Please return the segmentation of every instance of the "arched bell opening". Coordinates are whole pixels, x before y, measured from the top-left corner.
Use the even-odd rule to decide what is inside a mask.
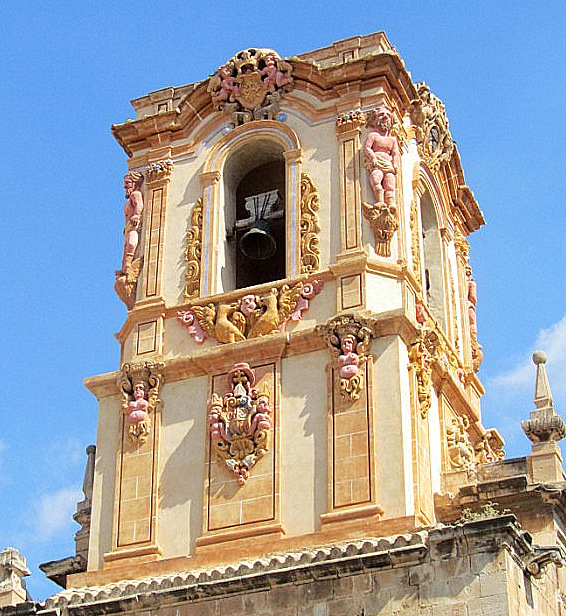
[[[437,216],[430,193],[427,188],[420,199],[424,269],[423,291],[428,308],[443,330],[446,331],[445,295],[442,250],[440,230]]]
[[[286,276],[285,266],[286,257],[285,216],[286,193],[285,162],[282,145],[268,140],[254,140],[244,145],[228,158],[224,170],[224,189],[225,203],[224,212],[226,235],[226,259],[221,273],[224,290],[242,288],[282,279]]]

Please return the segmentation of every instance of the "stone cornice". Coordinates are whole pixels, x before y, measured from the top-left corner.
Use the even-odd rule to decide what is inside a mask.
[[[294,88],[296,92],[304,91],[321,102],[338,101],[346,91],[349,95],[350,85],[357,81],[361,97],[364,90],[372,89],[379,80],[385,79],[390,88],[398,106],[404,111],[416,95],[416,89],[397,52],[389,50],[366,54],[364,57],[345,63],[338,63],[322,68],[315,64],[296,57],[288,61],[293,67]],[[177,138],[176,133],[185,138],[192,127],[216,113],[207,90],[209,79],[194,85],[182,99],[176,109],[145,116],[141,118],[112,126],[112,133],[122,147],[130,157],[141,150],[152,147],[155,137],[159,135],[159,145],[170,144]]]

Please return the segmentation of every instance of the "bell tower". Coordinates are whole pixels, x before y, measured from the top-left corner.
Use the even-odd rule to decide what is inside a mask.
[[[85,380],[100,404],[87,569],[68,578],[70,584],[97,584],[127,577],[134,566],[141,574],[190,568],[345,540],[412,531],[438,522],[433,496],[458,482],[480,462],[501,460],[503,443],[497,431],[483,428],[479,404],[483,389],[476,375],[481,359],[475,315],[476,289],[471,270],[467,237],[485,222],[465,179],[442,102],[422,83],[413,83],[401,60],[382,32],[285,59],[270,49],[245,49],[226,61],[208,80],[178,88],[167,88],[133,101],[137,119],[113,126],[113,133],[127,155],[124,249],[114,288],[129,311],[118,337],[121,348],[120,370]]]

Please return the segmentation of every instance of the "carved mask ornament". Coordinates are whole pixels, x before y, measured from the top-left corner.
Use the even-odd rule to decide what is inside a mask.
[[[242,362],[234,365],[227,375],[227,380],[230,391],[222,398],[217,394],[213,393],[208,406],[208,417],[211,445],[218,459],[224,462],[237,478],[238,484],[243,485],[248,479],[250,470],[269,448],[272,426],[270,396],[268,389],[259,390],[254,387],[256,378],[254,370],[246,363]]]

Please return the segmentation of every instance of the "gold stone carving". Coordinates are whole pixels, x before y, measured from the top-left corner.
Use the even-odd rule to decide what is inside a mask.
[[[237,342],[283,331],[289,320],[299,321],[303,311],[308,309],[310,300],[321,290],[323,283],[318,280],[309,282],[299,282],[291,286],[285,284],[279,288],[272,288],[268,293],[261,295],[247,294],[229,304],[220,304],[194,305],[188,310],[178,312],[178,319],[188,330],[200,344],[208,337],[224,344]]]
[[[143,266],[143,257],[139,257],[133,259],[129,265],[126,273],[120,272],[116,274],[114,288],[119,298],[122,300],[129,310],[133,308],[135,301],[137,282]]]
[[[250,470],[269,448],[272,428],[270,398],[270,393],[267,387],[259,390],[255,388],[255,373],[246,362],[234,364],[226,377],[231,391],[223,397],[213,392],[208,404],[208,417],[211,445],[218,459],[224,462],[237,478],[238,484],[243,485],[248,479]]]
[[[504,442],[496,429],[491,429],[484,432],[475,444],[475,463],[478,464],[494,462],[499,461],[504,459],[505,455],[503,448]]]
[[[450,132],[444,104],[435,95],[430,92],[430,88],[423,82],[416,85],[419,98],[411,101],[411,118],[416,128],[416,133],[419,155],[432,172],[436,172],[442,164],[449,161],[454,147]]]
[[[186,235],[186,240],[185,261],[187,262],[186,283],[184,295],[186,300],[194,299],[200,295],[201,252],[202,241],[203,207],[203,201],[200,197],[195,204],[191,216],[190,227]]]
[[[301,242],[301,273],[313,273],[319,269],[320,261],[319,241],[318,234],[321,230],[319,225],[318,212],[320,205],[320,200],[318,192],[312,180],[308,174],[304,172],[301,175],[301,220],[300,224]]]
[[[410,216],[411,242],[412,268],[416,279],[418,283],[422,288],[421,258],[420,249],[419,217],[418,216],[418,204],[419,200],[416,194],[411,203]]]
[[[231,116],[234,125],[239,125],[252,120],[274,119],[280,111],[279,102],[285,92],[293,88],[292,67],[289,63],[281,59],[277,53],[269,49],[257,49],[251,48],[240,52],[230,59],[225,65],[221,66],[211,78],[207,90],[210,94],[215,108]]]
[[[369,204],[362,201],[362,209],[365,217],[369,221],[374,235],[375,247],[376,253],[380,256],[387,257],[391,257],[391,241],[398,227],[397,212],[395,206],[379,202],[375,204]]]
[[[123,364],[118,381],[118,385],[122,393],[122,407],[128,427],[128,436],[133,443],[142,443],[146,441],[150,433],[151,427],[151,417],[155,412],[160,404],[159,391],[163,376],[164,362],[142,362],[144,363]]]
[[[365,124],[366,118],[364,113],[359,108],[348,112],[342,113],[336,118],[336,131],[339,133],[346,132],[353,129],[360,129]]]
[[[413,370],[416,376],[417,390],[417,397],[421,418],[424,419],[428,416],[431,404],[431,382],[433,363],[438,357],[441,346],[438,336],[435,331],[425,328],[423,328],[414,342],[408,348],[409,363],[408,370]]]
[[[364,367],[368,357],[367,355],[371,342],[372,332],[369,322],[361,317],[352,315],[341,315],[333,318],[324,325],[318,327],[331,351],[336,369],[339,374],[341,395],[346,399],[358,400],[364,383]]]
[[[168,179],[170,176],[173,169],[173,162],[169,159],[164,160],[150,163],[146,168],[146,173],[148,184],[162,179]]]
[[[464,235],[460,231],[456,230],[454,238],[454,242],[456,253],[462,259],[467,262],[469,256],[470,246]]]
[[[452,468],[458,470],[475,468],[475,452],[468,435],[469,419],[465,416],[460,417],[454,417],[451,422],[446,428],[446,443],[449,462]]]

